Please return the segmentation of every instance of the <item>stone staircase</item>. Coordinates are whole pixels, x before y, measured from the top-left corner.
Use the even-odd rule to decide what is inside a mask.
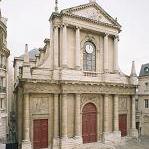
[[[97,142],[95,143],[91,143],[80,145],[77,146],[72,149],[115,149],[115,147],[111,145],[107,145],[102,143]]]

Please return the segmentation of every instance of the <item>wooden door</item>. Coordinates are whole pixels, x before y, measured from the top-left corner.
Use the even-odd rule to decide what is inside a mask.
[[[121,135],[122,137],[127,136],[127,114],[121,114],[123,115],[119,115],[119,128],[121,132]]]
[[[97,113],[95,105],[91,103],[87,104],[84,107],[82,113],[83,111],[82,118],[82,131],[83,143],[87,143],[96,142],[97,140]]]
[[[33,123],[33,145],[34,149],[48,148],[48,119],[36,119],[38,120],[34,120]]]

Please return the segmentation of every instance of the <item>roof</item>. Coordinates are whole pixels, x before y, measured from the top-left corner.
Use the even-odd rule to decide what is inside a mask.
[[[141,67],[140,74],[139,75],[140,77],[145,76],[149,76],[149,63],[145,64],[144,63]]]
[[[29,56],[30,60],[35,60],[36,59],[36,55],[40,54],[39,53],[39,49],[33,49],[29,51]],[[24,54],[18,57],[18,58],[23,60],[24,58]]]

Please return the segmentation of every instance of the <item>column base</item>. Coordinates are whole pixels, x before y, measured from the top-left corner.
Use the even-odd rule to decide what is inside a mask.
[[[52,149],[59,149],[60,147],[60,138],[54,138],[53,141]]]
[[[75,138],[62,138],[60,142],[60,148],[63,149],[71,149],[75,148],[75,147],[80,145],[83,144],[83,140],[82,137],[78,136],[73,137]]]
[[[104,71],[105,74],[108,74],[109,72],[108,68],[107,70],[106,68]]]
[[[75,66],[75,69],[79,71],[81,70],[80,66]]]
[[[32,149],[32,145],[30,141],[26,140],[24,140],[22,141],[22,145],[21,149]]]
[[[119,73],[119,70],[114,70],[114,73],[117,74]]]
[[[121,142],[121,132],[119,131],[115,131],[113,132],[104,132],[103,134],[103,138],[102,136],[103,143],[110,144],[116,144]]]
[[[130,129],[129,132],[129,136],[134,138],[138,138],[138,130],[136,129]]]

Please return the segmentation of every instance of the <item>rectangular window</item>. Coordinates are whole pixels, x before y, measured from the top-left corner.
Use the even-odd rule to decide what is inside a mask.
[[[146,99],[144,100],[145,104],[145,108],[149,108],[149,99]]]

